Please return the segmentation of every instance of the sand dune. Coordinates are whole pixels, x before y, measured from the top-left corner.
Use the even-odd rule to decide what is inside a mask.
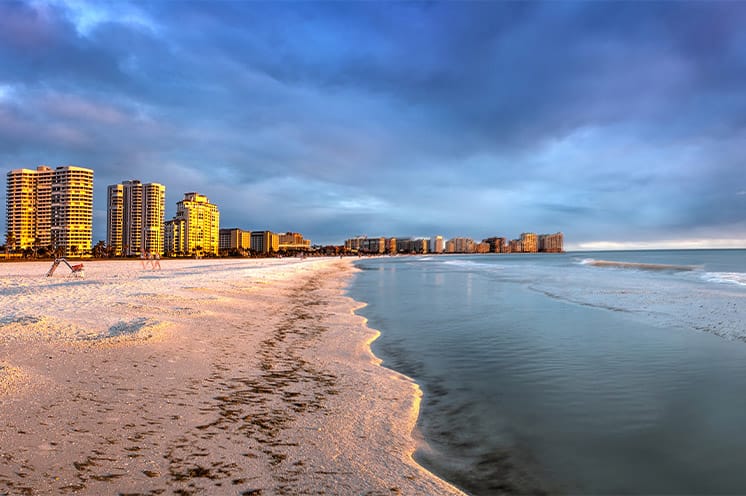
[[[347,261],[335,259],[309,260],[269,260],[163,261],[161,271],[142,270],[139,262],[86,262],[86,279],[68,278],[62,269],[51,278],[43,277],[50,263],[0,264],[0,494],[461,494],[411,461],[413,437],[420,392],[409,379],[379,366],[367,345],[377,334],[352,312],[358,304],[342,294],[353,269]]]

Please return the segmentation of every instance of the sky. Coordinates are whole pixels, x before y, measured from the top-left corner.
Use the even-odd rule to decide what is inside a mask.
[[[67,0],[17,2],[0,0],[0,168],[77,165],[94,169],[94,243],[106,236],[106,186],[130,179],[166,184],[168,219],[185,192],[199,191],[220,207],[221,227],[300,232],[317,244],[339,243],[352,236],[518,237],[522,232],[563,232],[569,249],[746,247],[746,1],[613,2],[554,1],[550,2],[242,2],[234,1],[92,2]]]

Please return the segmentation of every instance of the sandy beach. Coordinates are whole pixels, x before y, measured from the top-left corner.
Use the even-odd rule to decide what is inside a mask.
[[[354,269],[349,261],[336,259],[270,259],[262,260],[163,260],[161,271],[143,270],[139,261],[85,261],[85,278],[72,278],[64,266],[51,278],[44,277],[50,262],[0,264],[0,495],[11,494],[229,494],[252,495],[291,494],[463,494],[412,461],[420,391],[412,381],[379,365],[368,346],[378,333],[368,328],[364,319],[352,313],[360,305],[342,293]]]

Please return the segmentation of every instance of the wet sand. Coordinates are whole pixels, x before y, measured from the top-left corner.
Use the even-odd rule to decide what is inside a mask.
[[[347,260],[316,260],[162,261],[163,271],[142,271],[139,262],[86,262],[86,279],[68,279],[63,271],[45,279],[49,263],[0,264],[0,468],[0,494],[229,494],[252,495],[289,494],[463,494],[415,464],[411,456],[416,446],[413,436],[421,391],[409,379],[379,366],[368,347],[377,334],[366,326],[364,319],[352,314],[358,304],[342,294],[354,269]]]

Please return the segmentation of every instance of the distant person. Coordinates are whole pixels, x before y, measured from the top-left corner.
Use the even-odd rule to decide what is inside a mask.
[[[140,255],[141,265],[143,270],[145,270],[146,266],[146,261],[147,259],[146,254],[144,250],[141,250]]]
[[[156,251],[153,256],[152,267],[153,270],[161,270],[160,259],[160,254]]]

